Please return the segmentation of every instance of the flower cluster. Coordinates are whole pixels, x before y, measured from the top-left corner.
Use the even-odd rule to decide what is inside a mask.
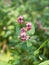
[[[24,17],[23,16],[19,16],[17,21],[19,24],[20,26],[21,24],[25,23],[25,24],[26,26],[27,27],[22,27],[20,31],[20,38],[22,41],[26,41],[27,40],[31,37],[29,36],[28,36],[26,32],[32,29],[32,23],[30,22],[26,22],[26,24],[24,21]]]

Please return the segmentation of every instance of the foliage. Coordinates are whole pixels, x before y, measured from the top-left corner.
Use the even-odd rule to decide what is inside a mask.
[[[11,57],[13,58],[11,60],[10,57],[7,63],[11,64],[12,65],[38,65],[38,64],[40,65],[40,63],[46,61],[44,60],[49,60],[49,51],[48,53],[49,49],[49,0],[0,0],[0,52],[1,56],[3,54],[7,54],[9,52]],[[20,26],[17,21],[17,20],[19,16],[23,16],[24,18],[24,22],[31,22],[32,24],[32,30],[31,30],[28,32],[26,33],[31,36],[30,39],[24,42],[20,39],[18,37],[20,33],[21,24]],[[3,65],[6,60],[3,62],[2,60],[3,64],[1,65]],[[22,26],[26,27],[25,26],[24,23]],[[6,63],[5,65],[7,65]]]

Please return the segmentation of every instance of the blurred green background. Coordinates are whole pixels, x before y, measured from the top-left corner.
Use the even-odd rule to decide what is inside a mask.
[[[38,65],[42,62],[47,61],[45,60],[49,60],[49,0],[0,0],[0,64],[5,65]],[[22,42],[22,41],[18,39],[18,34],[19,36],[20,28],[19,30],[20,26],[17,24],[17,20],[18,16],[21,16],[19,15],[23,16],[25,21],[31,21],[32,23],[33,28],[32,31],[31,30],[29,34],[33,34],[30,39],[31,40],[25,41],[27,42]],[[47,65],[45,64],[49,65],[46,63],[49,63],[49,61],[44,64],[42,65]],[[4,64],[5,63],[7,64]]]

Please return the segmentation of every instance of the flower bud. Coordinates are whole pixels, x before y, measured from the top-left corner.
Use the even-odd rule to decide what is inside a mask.
[[[23,18],[24,20],[23,16],[19,16],[18,19],[18,23],[21,24],[23,23]]]
[[[31,22],[27,22],[26,25],[27,30],[30,30],[32,27],[32,23]]]

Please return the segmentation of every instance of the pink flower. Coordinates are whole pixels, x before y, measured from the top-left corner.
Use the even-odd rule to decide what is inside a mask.
[[[31,22],[27,22],[26,25],[27,30],[30,30],[32,27],[32,23]]]
[[[21,27],[21,32],[26,32],[27,30],[27,29],[23,27],[22,29]]]
[[[26,41],[26,32],[21,32],[20,35],[20,37],[22,41]]]
[[[23,18],[24,20],[23,16],[19,16],[18,19],[18,23],[21,24],[23,23]]]

